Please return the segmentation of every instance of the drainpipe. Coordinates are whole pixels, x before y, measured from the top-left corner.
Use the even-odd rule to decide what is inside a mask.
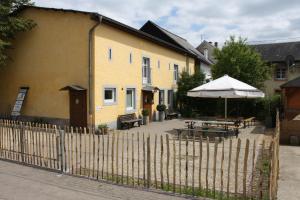
[[[102,16],[100,15],[98,15],[98,21],[89,31],[89,48],[88,52],[89,56],[88,65],[89,70],[88,73],[88,91],[89,111],[89,121],[91,126],[93,127],[94,125],[93,121],[94,115],[93,101],[92,94],[93,74],[93,56],[94,50],[93,52],[94,46],[94,42],[93,37],[96,27],[102,23]]]

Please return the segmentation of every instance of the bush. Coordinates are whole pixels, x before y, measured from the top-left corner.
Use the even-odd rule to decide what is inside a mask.
[[[149,110],[142,110],[142,115],[145,116],[149,116]]]
[[[166,105],[162,104],[158,104],[160,105],[157,105],[156,109],[158,110],[156,111],[162,112],[166,110]]]
[[[108,127],[108,125],[106,124],[100,124],[99,126],[98,124],[98,128],[99,130],[103,129],[107,129]]]

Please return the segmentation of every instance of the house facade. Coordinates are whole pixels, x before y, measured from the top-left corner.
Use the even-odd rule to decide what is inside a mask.
[[[300,42],[287,42],[285,43],[275,43],[263,44],[251,45],[256,51],[262,55],[262,57],[272,68],[271,78],[265,82],[265,91],[268,96],[270,96],[276,93],[280,94],[281,90],[280,86],[285,83],[295,78],[300,76]]]
[[[164,38],[136,29],[96,13],[60,9],[36,7],[25,7],[17,11],[23,16],[34,20],[37,25],[33,30],[19,35],[14,42],[15,49],[11,52],[12,62],[0,70],[0,113],[11,113],[20,87],[27,87],[28,91],[21,110],[21,117],[30,119],[39,118],[51,123],[64,124],[69,124],[73,126],[81,126],[107,124],[113,128],[117,127],[117,119],[120,114],[135,113],[138,117],[143,109],[149,110],[151,119],[155,121],[157,104],[164,104],[171,107],[173,103],[173,95],[177,88],[177,83],[180,73],[184,70],[194,73],[197,68],[197,64],[206,59],[199,55],[168,41]]]
[[[207,42],[205,39],[196,49],[204,55],[205,59],[209,60],[210,62],[210,64],[205,63],[203,62],[200,67],[203,71],[205,73],[207,81],[212,79],[211,69],[211,65],[215,64],[217,61],[214,57],[214,55],[213,54],[215,49],[218,48],[218,44],[216,41],[214,44],[211,42]]]

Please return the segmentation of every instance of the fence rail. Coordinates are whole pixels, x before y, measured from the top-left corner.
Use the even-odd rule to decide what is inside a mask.
[[[277,119],[276,133],[270,142],[233,138],[215,138],[212,142],[211,138],[193,137],[175,137],[171,135],[117,132],[106,135],[97,135],[93,129],[81,128],[61,128],[49,125],[25,123],[16,121],[0,120],[0,158],[53,170],[63,173],[86,177],[97,180],[106,180],[120,184],[130,185],[134,187],[150,187],[167,191],[197,196],[204,196],[217,199],[276,199],[278,171],[279,133],[279,120]]]

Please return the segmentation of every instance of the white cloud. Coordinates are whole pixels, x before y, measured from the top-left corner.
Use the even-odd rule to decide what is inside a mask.
[[[124,1],[110,0],[36,0],[36,6],[42,6],[98,12],[104,15],[132,26],[138,29],[146,20],[151,20],[158,23],[165,28],[189,40],[193,45],[197,46],[201,40],[201,36],[210,41],[214,41],[223,42],[231,35],[246,37],[250,41],[281,39],[300,37],[300,17],[298,17],[300,8],[300,2],[297,0],[284,1],[280,0],[253,0],[249,1],[243,0],[229,0],[225,1],[219,0],[188,0],[184,1],[180,0],[128,0]]]

